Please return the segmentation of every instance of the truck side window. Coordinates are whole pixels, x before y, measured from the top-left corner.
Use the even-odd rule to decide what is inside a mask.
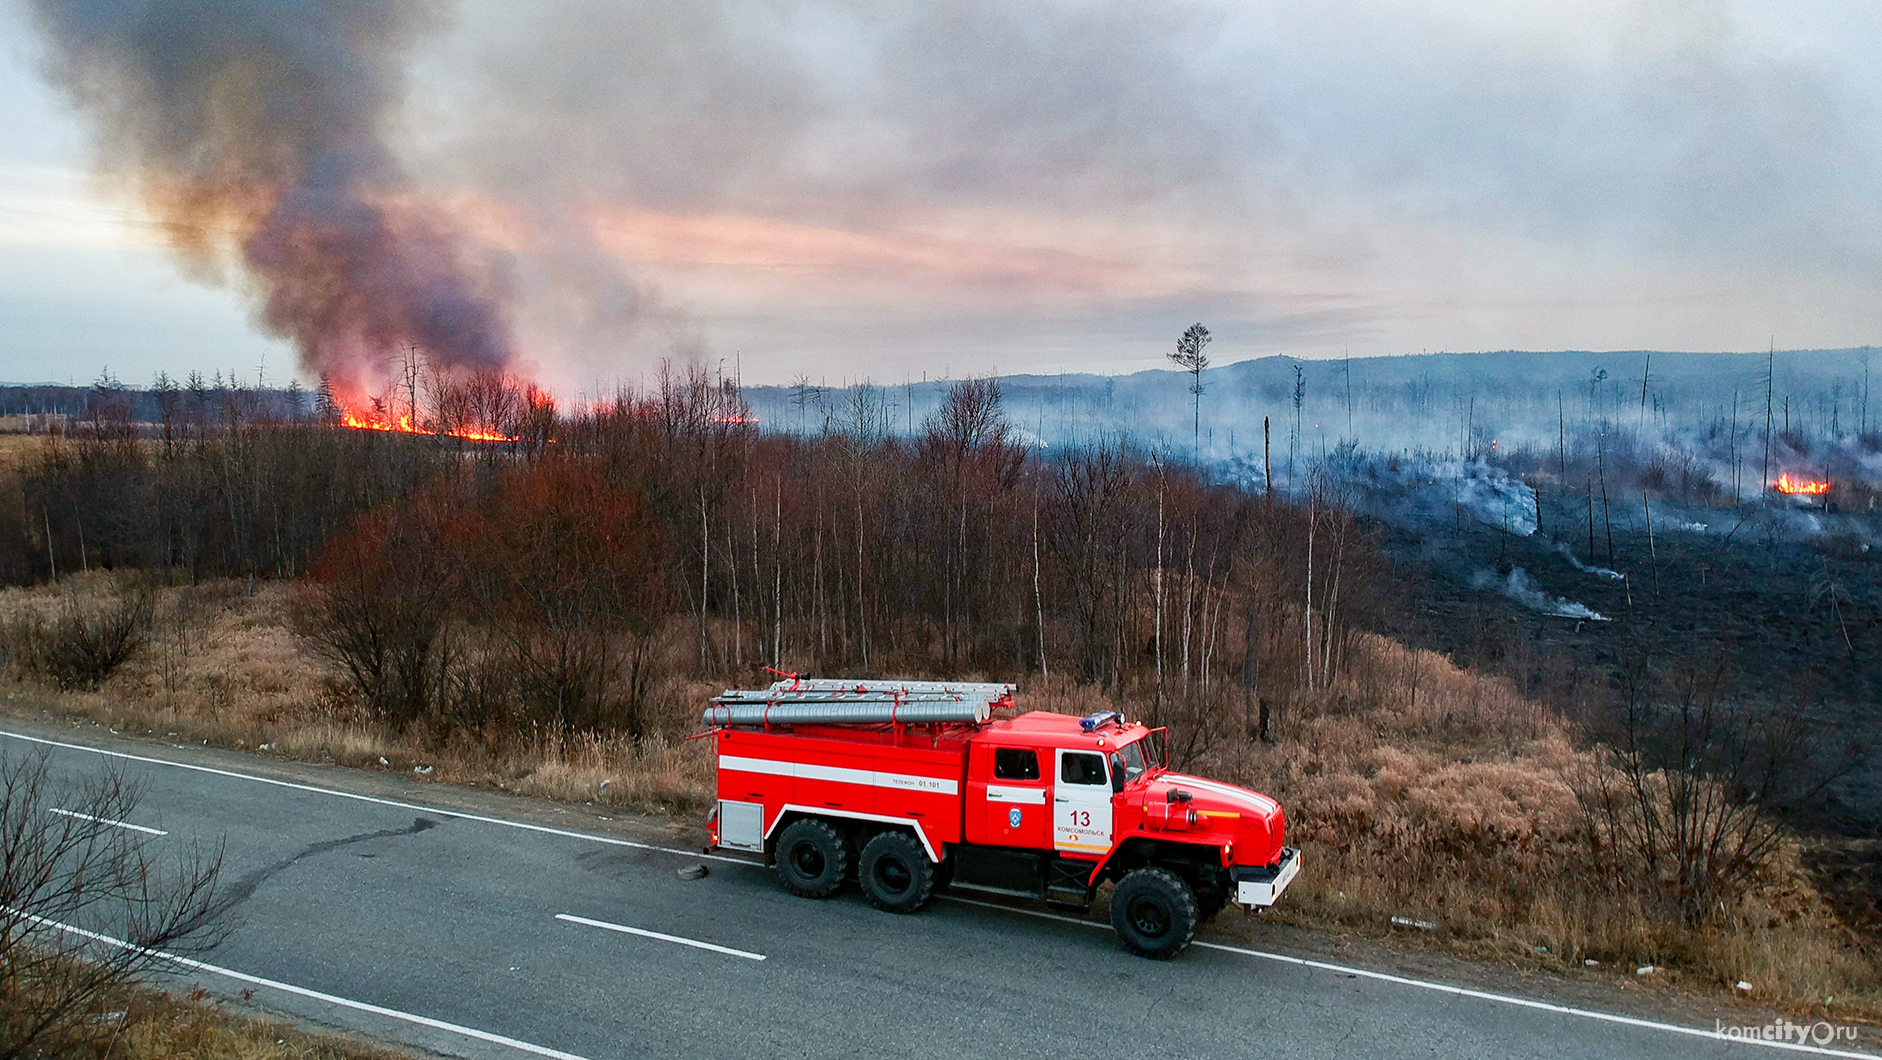
[[[1064,754],[1061,763],[1061,783],[1096,785],[1108,784],[1109,780],[1103,757],[1097,754]]]
[[[1029,749],[1005,748],[996,748],[994,752],[994,778],[1004,780],[1038,780],[1040,776],[1038,760],[1036,752]]]

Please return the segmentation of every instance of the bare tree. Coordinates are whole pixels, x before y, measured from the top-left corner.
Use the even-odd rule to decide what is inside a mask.
[[[1200,397],[1206,388],[1200,377],[1209,366],[1209,359],[1204,351],[1211,338],[1209,331],[1199,322],[1187,328],[1177,342],[1175,351],[1168,355],[1171,360],[1193,376],[1189,389],[1194,399],[1193,445],[1199,447],[1199,423]]]
[[[941,512],[951,532],[942,563],[942,620],[944,654],[952,664],[958,662],[961,652],[972,645],[972,632],[1004,597],[987,554],[985,530],[991,518],[990,508],[1013,487],[1027,454],[1026,448],[1013,442],[998,381],[990,379],[969,379],[952,385],[941,405],[923,422],[923,434],[916,442],[916,456],[935,476],[947,478],[945,495],[952,510]],[[972,540],[969,534],[970,513],[975,523]]]
[[[137,817],[140,788],[111,768],[77,781],[56,778],[46,752],[22,756],[0,752],[0,1058],[67,1056],[111,1036],[115,1027],[96,1016],[109,997],[174,956],[201,953],[220,941],[223,906],[214,894],[222,859],[220,846],[159,855],[145,834],[116,823]]]
[[[1583,781],[1581,795],[1600,853],[1615,860],[1619,877],[1636,879],[1695,923],[1711,918],[1734,893],[1766,865],[1785,835],[1785,816],[1809,804],[1859,759],[1855,746],[1835,747],[1797,711],[1735,703],[1723,691],[1723,667],[1685,672],[1666,687],[1639,664],[1621,675],[1621,698],[1603,749],[1603,765]]]

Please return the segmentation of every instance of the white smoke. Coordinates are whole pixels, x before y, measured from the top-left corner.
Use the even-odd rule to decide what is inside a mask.
[[[1590,566],[1581,562],[1565,544],[1557,543],[1555,550],[1566,558],[1578,571],[1614,580],[1623,580],[1625,576],[1619,572],[1604,567]]]
[[[1606,617],[1580,603],[1548,595],[1539,588],[1522,568],[1514,567],[1505,578],[1499,579],[1488,571],[1481,571],[1472,578],[1472,586],[1481,589],[1495,588],[1511,599],[1533,610],[1550,616],[1592,621],[1608,621]]]
[[[1398,509],[1399,516],[1425,521],[1449,518],[1448,509],[1462,509],[1480,523],[1525,538],[1537,532],[1535,492],[1526,484],[1511,476],[1505,469],[1480,461],[1400,461],[1369,460],[1360,465],[1352,474],[1375,499],[1375,505]]]

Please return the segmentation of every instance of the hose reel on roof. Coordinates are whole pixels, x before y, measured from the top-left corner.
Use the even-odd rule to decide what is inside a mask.
[[[1009,705],[1015,685],[1001,683],[905,682],[878,680],[805,679],[793,677],[761,690],[725,690],[701,716],[705,726],[788,724],[918,724],[985,723],[996,704]]]

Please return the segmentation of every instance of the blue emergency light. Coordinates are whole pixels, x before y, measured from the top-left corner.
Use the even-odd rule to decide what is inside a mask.
[[[1121,724],[1123,720],[1121,713],[1114,711],[1100,711],[1087,716],[1080,720],[1081,730],[1086,733],[1094,732],[1107,724]]]

